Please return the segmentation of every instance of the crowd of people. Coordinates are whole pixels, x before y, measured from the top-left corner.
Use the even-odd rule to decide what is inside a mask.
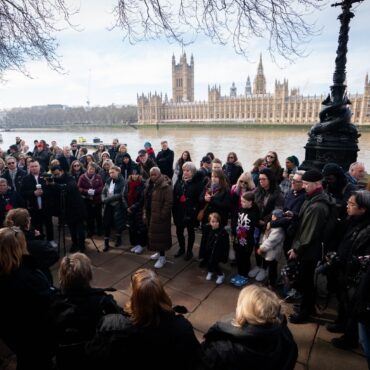
[[[359,162],[353,163],[347,173],[336,163],[327,163],[322,169],[299,170],[299,158],[294,155],[287,157],[283,167],[275,150],[254,161],[251,171],[245,171],[235,152],[230,152],[224,163],[212,153],[206,153],[198,167],[187,150],[176,161],[167,141],[163,140],[158,154],[149,142],[132,158],[126,145],[114,139],[109,150],[102,144],[91,154],[74,141],[62,149],[55,142],[35,141],[33,151],[18,136],[7,152],[0,151],[0,217],[4,228],[0,230],[0,290],[4,302],[0,307],[0,336],[17,355],[18,369],[52,369],[54,359],[59,369],[90,368],[119,368],[122,354],[144,366],[166,348],[167,358],[159,363],[165,368],[179,367],[186,369],[240,369],[247,365],[252,369],[293,369],[297,356],[297,349],[276,291],[285,298],[296,298],[299,303],[288,319],[293,325],[308,322],[316,312],[316,275],[321,273],[326,275],[327,287],[338,299],[338,318],[326,327],[330,331],[344,334],[332,340],[334,346],[345,349],[355,347],[360,340],[368,360],[370,356],[370,298],[369,294],[370,226],[370,183],[365,183],[365,166]],[[132,296],[125,307],[120,307],[104,289],[91,288],[92,273],[91,262],[85,254],[85,239],[98,235],[104,238],[104,252],[110,251],[112,234],[116,248],[122,247],[122,233],[128,230],[131,253],[142,254],[146,248],[151,251],[155,269],[165,268],[172,244],[171,225],[175,224],[178,247],[172,257],[189,260],[197,256],[200,267],[208,269],[204,279],[220,285],[227,279],[222,265],[233,259],[238,272],[227,280],[236,287],[241,288],[234,319],[217,323],[210,328],[200,345],[189,322],[174,308],[155,270],[139,269],[131,278]],[[59,267],[59,283],[53,281],[49,268],[59,259],[60,245],[56,247],[54,231],[55,219],[60,230],[68,225],[71,244]],[[202,232],[198,256],[193,254],[196,231]],[[287,264],[285,271],[296,269],[296,275],[280,273],[282,262]],[[143,356],[139,352],[142,345],[153,355]]]

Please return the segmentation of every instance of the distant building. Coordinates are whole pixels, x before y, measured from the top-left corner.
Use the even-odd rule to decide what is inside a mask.
[[[263,69],[262,54],[260,58],[256,76],[253,82],[253,93],[249,75],[247,79],[243,95],[237,95],[237,89],[233,81],[229,96],[221,96],[221,86],[208,86],[208,101],[194,101],[194,60],[192,55],[188,65],[185,52],[177,65],[173,54],[172,61],[172,100],[157,93],[137,96],[138,122],[146,124],[155,124],[159,122],[196,122],[219,121],[248,122],[275,124],[313,124],[319,121],[318,115],[322,108],[321,103],[327,96],[302,96],[298,88],[294,88],[289,91],[288,80],[284,78],[282,82],[275,80],[275,88],[273,94],[266,92],[266,80]],[[366,75],[363,94],[348,95],[351,102],[352,122],[356,124],[370,124],[370,85],[368,75]]]

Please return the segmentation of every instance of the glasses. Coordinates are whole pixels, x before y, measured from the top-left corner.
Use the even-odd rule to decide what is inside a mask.
[[[8,162],[7,164],[9,165],[14,164],[16,163],[14,162]]]

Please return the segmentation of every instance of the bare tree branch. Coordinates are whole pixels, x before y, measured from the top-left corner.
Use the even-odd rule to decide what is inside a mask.
[[[71,11],[67,6],[65,0],[0,0],[0,79],[3,79],[3,75],[6,70],[17,70],[29,76],[25,67],[26,61],[44,59],[51,68],[58,71],[62,71],[56,52],[58,44],[54,35],[62,29],[58,25],[63,23],[74,28],[70,21],[71,16],[78,11]]]
[[[304,45],[318,31],[315,25],[306,21],[306,16],[316,9],[320,9],[326,4],[326,0],[179,0],[175,1],[163,0],[119,0],[113,11],[115,18],[115,27],[123,30],[124,39],[128,39],[132,44],[143,40],[156,39],[164,36],[170,41],[186,45],[194,41],[198,34],[203,34],[216,43],[226,44],[231,42],[236,52],[241,54],[248,55],[250,41],[252,37],[267,38],[271,57],[278,55],[289,60],[304,54]]]

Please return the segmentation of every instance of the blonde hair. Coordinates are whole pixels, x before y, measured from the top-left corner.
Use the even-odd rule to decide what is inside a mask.
[[[277,295],[273,292],[265,287],[254,285],[249,285],[242,290],[239,295],[236,310],[236,314],[233,323],[234,326],[241,327],[246,324],[257,325],[265,325],[279,323],[282,321],[281,310],[282,309],[281,302]]]
[[[128,303],[126,304],[125,309],[131,316],[134,323],[142,326],[159,325],[161,313],[166,312],[173,312],[171,300],[164,289],[161,281],[157,273],[152,270],[143,268],[136,271],[131,278],[132,294]]]
[[[70,255],[63,258],[60,265],[58,274],[59,278],[60,288],[64,292],[71,289],[86,288],[90,287],[90,283],[92,279],[92,267],[91,260],[85,254],[81,253],[75,253]]]
[[[19,228],[15,227],[6,227],[0,229],[0,276],[9,274],[20,267],[23,255],[29,254],[27,248],[26,240],[23,233]]]
[[[247,187],[249,190],[253,190],[257,187],[256,186],[253,180],[252,176],[250,172],[245,172],[241,174],[237,181],[237,186],[240,187],[240,181],[244,181],[247,185]]]
[[[22,231],[27,230],[29,229],[31,218],[28,210],[23,208],[17,208],[15,209],[11,209],[7,214],[4,222],[4,226],[7,227],[11,227],[15,226],[20,228]]]

